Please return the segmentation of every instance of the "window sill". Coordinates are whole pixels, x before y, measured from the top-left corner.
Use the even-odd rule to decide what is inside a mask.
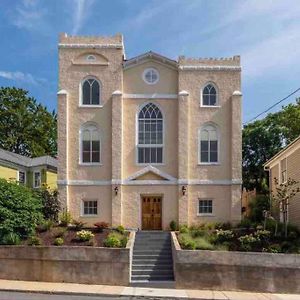
[[[79,105],[79,108],[101,108],[104,106],[102,105]]]
[[[200,105],[201,108],[219,108],[222,106],[218,105]]]
[[[80,215],[80,217],[85,218],[97,218],[98,217],[98,213],[97,215]]]
[[[215,215],[214,214],[204,213],[197,213],[197,216],[202,217],[215,217]]]
[[[214,163],[198,163],[198,166],[218,166],[222,164],[220,162],[216,162]]]
[[[164,163],[136,163],[137,166],[147,166],[151,165],[156,166],[163,166],[166,164]]]
[[[101,163],[79,163],[80,166],[92,167],[93,166],[103,166],[103,164]]]

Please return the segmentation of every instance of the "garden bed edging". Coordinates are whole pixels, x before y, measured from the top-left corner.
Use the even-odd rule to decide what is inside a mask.
[[[176,288],[197,289],[228,290],[238,291],[243,290],[257,292],[284,293],[300,293],[300,254],[283,254],[251,252],[210,251],[208,250],[182,250],[178,242],[175,232],[172,232],[172,247],[174,274],[176,282]]]
[[[131,231],[126,248],[112,248],[96,247],[74,246],[69,247],[65,246],[0,246],[0,279],[32,281],[57,282],[62,282],[92,284],[128,285],[130,281],[132,249],[134,243],[135,233]]]

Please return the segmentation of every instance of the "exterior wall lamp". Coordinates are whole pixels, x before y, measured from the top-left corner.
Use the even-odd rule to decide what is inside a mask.
[[[182,192],[183,196],[186,194],[187,188],[186,186],[182,186]]]
[[[115,195],[119,195],[118,194],[119,189],[117,185],[114,189],[115,193]]]

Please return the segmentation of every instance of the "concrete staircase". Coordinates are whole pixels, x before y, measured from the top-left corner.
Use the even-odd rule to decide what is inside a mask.
[[[172,287],[174,284],[173,265],[171,245],[171,236],[169,232],[157,231],[140,231],[136,234],[133,252],[132,268],[131,281],[133,286],[143,286]]]

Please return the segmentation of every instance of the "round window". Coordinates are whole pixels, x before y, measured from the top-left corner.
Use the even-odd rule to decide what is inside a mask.
[[[85,58],[89,61],[93,61],[96,60],[96,57],[93,55],[89,55]]]
[[[159,80],[159,74],[157,70],[153,68],[147,68],[149,69],[145,69],[143,73],[143,80],[148,84],[156,84]]]

